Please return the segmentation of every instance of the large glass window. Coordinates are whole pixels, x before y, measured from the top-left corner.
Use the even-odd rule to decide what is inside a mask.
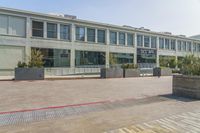
[[[181,41],[177,41],[178,47],[178,51],[181,51],[182,49],[181,45]]]
[[[42,52],[44,64],[43,66],[46,67],[70,67],[70,50],[64,49],[54,49],[38,48],[31,48],[33,49],[40,50]]]
[[[133,34],[127,34],[127,45],[129,46],[133,46]]]
[[[0,34],[8,34],[8,16],[4,15],[0,15]]]
[[[176,40],[171,40],[171,50],[176,50]]]
[[[193,52],[197,52],[197,43],[193,43]]]
[[[98,30],[97,37],[98,35],[97,40],[98,38],[98,43],[105,43],[105,30]]]
[[[32,36],[37,37],[43,37],[43,34],[44,30],[43,32],[44,23],[43,22],[33,21],[32,22]]]
[[[66,40],[70,40],[70,26],[69,25],[65,25],[61,24],[60,27],[60,39]]]
[[[192,50],[192,46],[191,42],[187,42],[187,49],[190,53]]]
[[[156,63],[156,59],[157,51],[155,49],[151,49],[137,48],[137,63]]]
[[[90,42],[95,42],[95,29],[87,28],[87,41]]]
[[[125,33],[121,33],[120,31],[119,36],[119,44],[121,45],[125,45]]]
[[[75,64],[78,68],[79,66],[83,67],[87,67],[89,66],[98,67],[104,65],[105,65],[105,52],[100,52],[84,51],[75,51]]]
[[[151,37],[151,48],[156,48],[157,44],[157,37]]]
[[[57,38],[57,24],[51,23],[47,23],[47,38]]]
[[[159,49],[164,49],[164,38],[159,38]]]
[[[142,47],[143,45],[143,35],[137,35],[137,46],[138,46]]]
[[[110,31],[110,44],[117,44],[117,32]]]
[[[150,47],[150,37],[148,36],[144,36],[144,47]]]
[[[200,52],[200,44],[197,44],[197,51]]]
[[[109,59],[110,65],[123,64],[129,63],[133,63],[134,59],[134,54],[124,53],[110,53],[109,55]]]
[[[0,15],[0,34],[9,35],[16,36],[25,37],[26,33],[26,22],[25,18],[19,17],[10,16],[4,15]]]
[[[76,40],[81,41],[85,41],[85,28],[83,27],[78,27],[77,25],[76,30]]]
[[[169,50],[170,46],[169,48],[169,39],[165,39],[165,49]]]
[[[187,50],[187,45],[186,47],[187,44],[184,40],[182,43],[182,50],[185,51]]]

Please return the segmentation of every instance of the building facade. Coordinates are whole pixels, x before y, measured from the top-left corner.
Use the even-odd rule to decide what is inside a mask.
[[[176,61],[180,57],[190,54],[194,54],[196,56],[200,56],[200,40],[183,36],[172,35],[171,33],[163,32],[165,33],[151,31],[143,28],[135,28],[128,26],[119,26],[76,19],[76,17],[66,16],[59,16],[12,9],[4,8],[0,8],[0,75],[13,75],[13,71],[19,61],[23,61],[28,62],[32,49],[40,49],[44,57],[44,66],[47,74],[52,75],[62,75],[85,72],[98,72],[100,67],[109,67],[116,64],[133,63],[137,64],[142,68],[149,68],[159,66],[159,58],[166,56],[173,57]]]

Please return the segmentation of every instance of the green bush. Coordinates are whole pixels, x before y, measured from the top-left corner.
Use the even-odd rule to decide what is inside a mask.
[[[17,65],[18,68],[26,68],[27,66],[28,65],[24,62],[19,61]]]
[[[122,64],[121,67],[123,69],[137,69],[139,67],[135,64]]]
[[[160,56],[159,58],[160,66],[163,67],[175,68],[177,63],[176,64],[176,60],[175,57],[171,56]]]
[[[35,68],[39,68],[43,67],[44,62],[43,61],[43,56],[41,52],[41,51],[34,49],[32,50],[31,51],[31,57],[28,63],[28,64],[25,62],[23,62],[19,61],[17,65],[17,67],[22,68],[26,68],[26,67],[30,68],[37,67]]]
[[[188,56],[187,56],[183,58],[182,59],[179,63],[180,67],[180,72],[185,75],[198,75],[199,77],[200,73],[200,58],[198,57],[194,57],[194,55],[190,55]]]

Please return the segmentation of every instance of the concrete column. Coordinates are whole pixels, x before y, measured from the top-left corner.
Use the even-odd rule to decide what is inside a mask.
[[[27,17],[26,20],[26,38],[31,38],[32,36],[32,23],[30,17]]]
[[[45,20],[44,24],[44,28],[43,26],[44,32],[43,34],[45,35],[43,35],[45,39],[46,37],[47,39],[47,22]]]
[[[157,56],[156,59],[156,66],[159,67],[160,66],[159,61],[159,53],[158,55],[159,51],[158,53],[159,49],[159,37],[157,35],[157,39],[155,40],[157,40],[156,51],[157,51],[156,56]]]
[[[109,50],[107,48],[106,53],[106,68],[109,68],[110,67],[109,58]]]
[[[73,47],[70,52],[70,66],[71,68],[75,68],[75,49]]]
[[[109,35],[109,31],[110,30],[106,29],[106,45],[109,45],[110,43],[110,35],[109,37],[110,33]]]
[[[57,39],[60,40],[60,24],[57,24]]]
[[[87,27],[85,27],[85,42],[87,42]]]
[[[178,62],[178,56],[176,54],[175,59],[176,65]],[[177,64],[175,68],[178,69],[178,65]]]
[[[126,43],[128,43],[127,38],[127,33],[125,33],[125,46],[129,45]]]
[[[175,41],[175,50],[177,54],[178,51],[178,47],[177,38]]]
[[[98,43],[98,31],[99,30],[95,29],[95,43]]]
[[[117,32],[117,38],[116,36],[117,41],[117,45],[119,45],[119,32]]]
[[[135,33],[133,38],[134,46],[135,46],[134,53],[134,64],[137,64],[137,33]]]
[[[151,49],[151,36],[149,36],[149,46]]]
[[[74,42],[76,39],[76,31],[74,23],[72,23],[70,29],[70,34],[71,32],[70,37],[71,42]]]
[[[143,42],[142,47],[144,47],[144,35],[142,35],[142,41],[143,39],[142,44]]]
[[[29,60],[30,62],[31,54],[31,47],[27,45],[25,47],[25,56],[24,60],[28,65]]]

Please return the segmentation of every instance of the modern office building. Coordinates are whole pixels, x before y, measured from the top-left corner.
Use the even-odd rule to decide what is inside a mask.
[[[129,26],[120,26],[83,20],[78,19],[74,16],[66,15],[45,14],[6,8],[0,8],[0,75],[13,75],[13,71],[19,61],[23,61],[27,62],[31,54],[31,49],[40,49],[44,57],[44,66],[47,74],[52,75],[63,75],[81,72],[94,71],[92,72],[99,71],[99,67],[108,67],[113,64],[113,57],[115,60],[114,64],[133,63],[137,64],[141,67],[152,67],[159,66],[159,58],[162,56],[168,56],[173,57],[177,60],[178,58],[189,54],[193,54],[196,56],[200,56],[200,39],[190,38],[180,35],[173,35],[168,32],[154,32],[148,29],[142,28],[136,28]]]

